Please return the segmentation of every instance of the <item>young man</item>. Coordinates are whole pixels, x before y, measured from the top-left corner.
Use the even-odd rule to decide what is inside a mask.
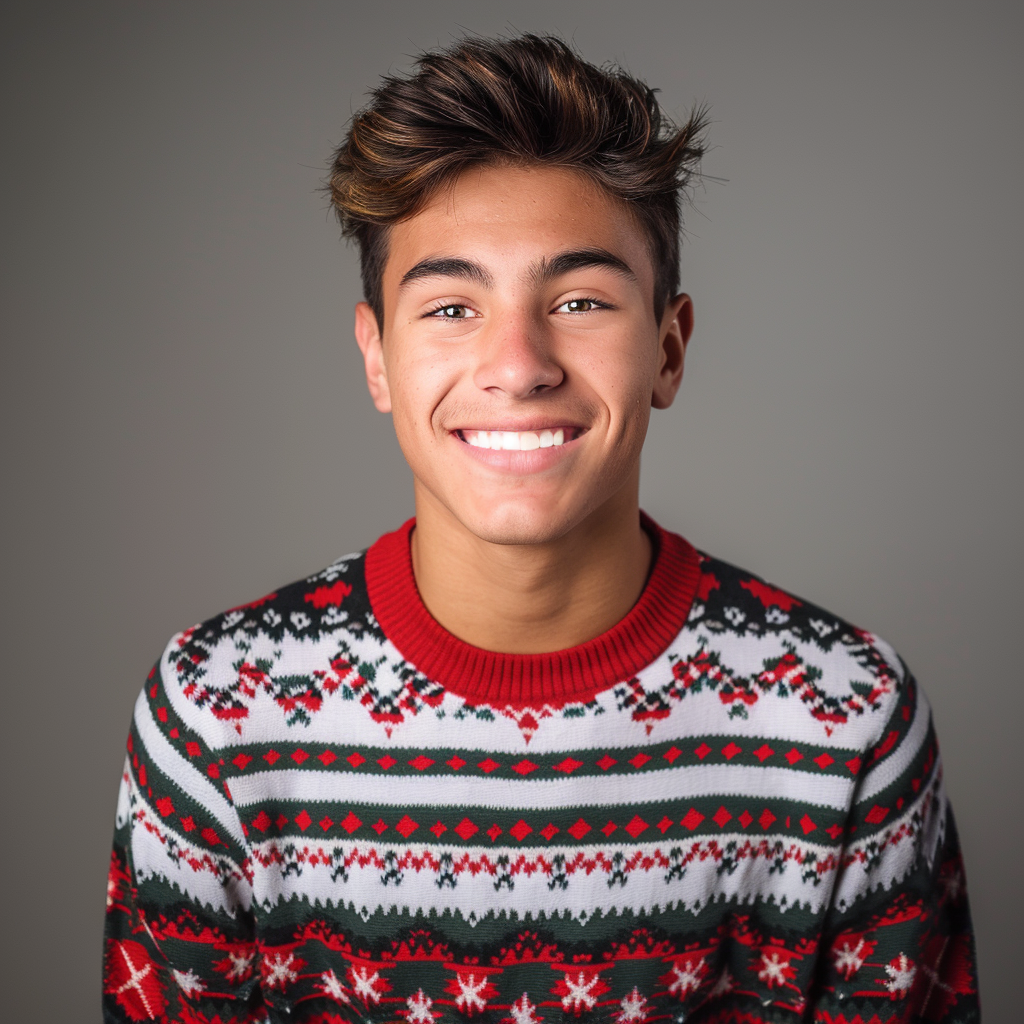
[[[700,553],[638,511],[639,459],[651,408],[673,403],[693,322],[690,298],[678,292],[679,196],[701,155],[701,117],[678,129],[663,121],[651,91],[625,74],[594,69],[558,41],[527,36],[507,42],[472,41],[423,57],[413,78],[387,80],[337,153],[329,185],[343,226],[360,244],[366,301],[357,307],[355,331],[376,408],[389,413],[414,476],[416,519],[314,576],[174,636],[140,696],[129,741],[108,891],[104,1005],[108,1021],[504,1021],[856,1021],[977,1020],[976,972],[962,868],[926,702],[900,659],[882,640],[749,574]]]

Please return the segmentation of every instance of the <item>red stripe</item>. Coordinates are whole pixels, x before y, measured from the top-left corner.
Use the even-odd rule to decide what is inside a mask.
[[[586,701],[602,690],[634,676],[667,648],[686,622],[700,576],[698,555],[686,539],[662,529],[641,511],[642,522],[655,541],[656,555],[651,574],[638,602],[622,620],[604,634],[575,647],[543,654],[512,654],[492,652],[467,644],[446,630],[432,618],[421,601],[414,579],[409,540],[415,522],[412,518],[396,531],[383,536],[367,551],[365,567],[369,599],[378,622],[403,657],[427,677],[468,700],[498,706],[523,707]]]

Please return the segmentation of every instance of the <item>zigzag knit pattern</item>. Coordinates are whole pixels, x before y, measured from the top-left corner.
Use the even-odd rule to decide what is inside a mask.
[[[587,1022],[967,1022],[979,1020],[975,958],[960,855],[926,698],[893,650],[880,639],[751,575],[693,550],[683,539],[644,520],[657,548],[652,575],[637,606],[613,631],[570,651],[530,656],[498,655],[465,645],[433,622],[418,599],[409,556],[410,522],[363,553],[173,637],[137,700],[120,793],[108,887],[104,983],[105,1020],[210,1024],[396,1022],[411,1024]]]

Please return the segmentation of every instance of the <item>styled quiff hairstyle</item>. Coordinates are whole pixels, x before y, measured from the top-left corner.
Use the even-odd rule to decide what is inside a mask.
[[[467,38],[448,49],[425,53],[417,61],[414,75],[386,77],[369,105],[353,117],[346,139],[335,152],[327,186],[344,235],[355,239],[359,247],[364,296],[383,327],[382,275],[387,256],[389,226],[411,216],[469,166],[483,164],[542,165],[569,168],[585,174],[609,194],[626,203],[648,239],[655,272],[654,310],[659,317],[679,286],[680,194],[689,195],[704,148],[705,111],[696,108],[681,128],[663,116],[652,89],[617,67],[599,68],[583,60],[558,37],[529,35],[506,40]]]

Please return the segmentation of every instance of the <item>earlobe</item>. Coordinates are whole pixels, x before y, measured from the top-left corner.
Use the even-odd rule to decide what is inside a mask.
[[[383,413],[390,412],[392,408],[383,353],[381,335],[375,314],[367,302],[359,302],[355,308],[355,316],[354,331],[357,343],[363,356],[368,389],[376,408]]]
[[[652,407],[663,410],[671,406],[682,380],[686,349],[693,329],[693,303],[687,294],[679,294],[667,304],[660,328],[659,355],[659,367],[652,394]]]

